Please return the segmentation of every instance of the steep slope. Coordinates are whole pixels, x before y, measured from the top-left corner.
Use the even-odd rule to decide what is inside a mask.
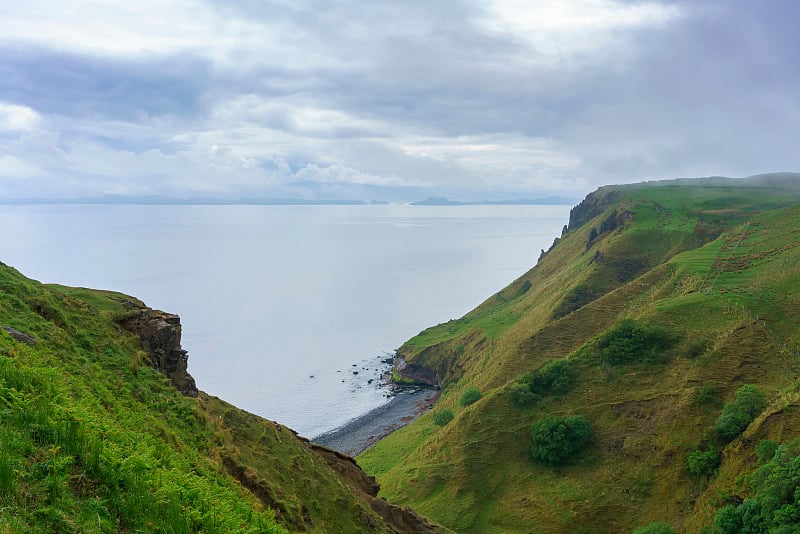
[[[198,391],[186,368],[186,354],[180,346],[180,325],[178,317],[149,309],[135,299],[116,293],[38,284],[0,263],[0,463],[0,531],[7,532],[432,532],[439,530],[409,510],[397,508],[375,497],[379,486],[350,459],[311,445],[287,428],[255,416]]]
[[[797,307],[800,303],[800,189],[796,175],[771,175],[744,180],[712,179],[603,187],[573,209],[568,227],[535,268],[461,319],[426,330],[400,347],[397,374],[411,380],[436,382],[444,389],[437,410],[451,409],[456,417],[441,428],[433,423],[435,412],[396,432],[359,457],[359,465],[378,478],[388,499],[407,504],[458,532],[624,532],[655,521],[669,522],[677,531],[695,532],[712,522],[716,508],[747,495],[748,486],[736,477],[755,469],[754,447],[765,437],[782,443],[800,436],[800,426],[792,421],[798,400],[795,388],[800,371]],[[543,462],[540,434],[535,451],[531,425],[551,416],[583,415],[591,426],[592,444],[561,462]],[[724,406],[744,384],[754,384],[764,392],[769,406],[740,436],[727,441],[711,431]],[[690,474],[686,464],[692,452],[712,450],[723,457],[718,476]],[[482,398],[464,407],[458,401],[467,388],[479,388]]]

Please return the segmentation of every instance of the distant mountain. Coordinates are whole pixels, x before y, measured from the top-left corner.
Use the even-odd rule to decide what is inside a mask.
[[[563,197],[548,197],[537,199],[520,199],[496,200],[453,201],[444,197],[430,197],[423,200],[411,203],[410,205],[427,206],[455,206],[478,205],[570,205],[575,203],[576,199]]]

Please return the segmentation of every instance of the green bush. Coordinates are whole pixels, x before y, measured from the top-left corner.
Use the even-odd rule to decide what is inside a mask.
[[[547,363],[534,371],[531,375],[529,379],[530,388],[533,393],[540,395],[561,395],[570,391],[574,384],[575,376],[569,361],[565,360],[555,360]]]
[[[722,441],[727,442],[731,441],[741,434],[747,427],[750,424],[751,420],[747,415],[730,409],[728,412],[724,412],[714,423],[713,428],[715,435],[719,437]]]
[[[759,415],[766,406],[766,401],[764,393],[756,386],[752,384],[745,384],[736,391],[735,403],[739,411],[746,414],[752,419]]]
[[[713,428],[717,437],[726,442],[732,440],[741,434],[755,418],[765,408],[766,404],[764,393],[754,385],[749,384],[737,389],[735,402],[725,404],[721,415],[715,422]]]
[[[529,384],[524,382],[513,383],[510,389],[510,395],[513,402],[520,406],[527,406],[532,404],[539,400],[540,396],[532,392]]]
[[[533,404],[542,397],[552,395],[562,395],[567,393],[573,388],[575,381],[575,374],[570,361],[566,360],[555,360],[546,363],[521,379],[521,381],[512,385],[510,392],[512,400],[515,404],[522,406]]]
[[[635,529],[632,534],[676,534],[672,528],[668,523],[664,522],[653,522],[646,526]]]
[[[459,404],[464,407],[468,406],[478,401],[482,397],[480,390],[476,387],[471,387],[463,392],[459,400]]]
[[[703,384],[697,388],[695,395],[695,403],[702,405],[717,406],[722,404],[721,394],[718,386],[716,382],[711,381]]]
[[[612,365],[616,365],[628,363],[653,361],[677,342],[676,337],[659,327],[635,321],[631,319],[624,319],[598,339],[596,347],[602,360]]]
[[[690,454],[687,459],[687,471],[694,476],[712,476],[716,471],[720,464],[720,458],[716,450],[711,449],[706,451],[695,451]]]
[[[741,517],[736,507],[732,505],[727,505],[716,512],[714,520],[714,525],[718,527],[724,534],[738,534],[741,530],[742,526]]]
[[[451,409],[447,408],[443,408],[434,412],[432,417],[434,424],[440,426],[444,426],[454,419],[454,413]]]
[[[549,416],[535,423],[531,428],[532,446],[530,454],[534,461],[550,465],[561,465],[569,458],[592,442],[592,432],[590,423],[586,418],[580,415],[566,416]]]
[[[729,505],[717,511],[714,522],[721,531],[727,533],[758,533],[762,532],[787,533],[800,531],[800,465],[800,439],[791,443],[778,446],[772,457],[754,472],[749,479],[749,496],[737,507]],[[773,442],[765,439],[762,444],[766,442],[764,449],[770,449]]]
[[[760,463],[764,464],[763,463],[772,459],[777,451],[778,445],[775,441],[766,439],[761,441],[755,448],[755,453]]]
[[[695,340],[688,344],[685,351],[684,355],[688,358],[693,359],[697,358],[701,356],[708,350],[709,344],[705,341],[699,340]]]

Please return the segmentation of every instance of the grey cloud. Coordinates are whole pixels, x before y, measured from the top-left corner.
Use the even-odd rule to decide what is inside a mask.
[[[208,77],[209,67],[206,61],[189,56],[162,57],[122,60],[26,47],[5,45],[0,48],[0,100],[23,104],[44,113],[73,116],[100,117],[135,120],[142,115],[169,115],[192,116],[201,108],[205,81]]]
[[[54,176],[71,168],[73,188],[151,191],[161,187],[173,192],[216,191],[220,194],[284,194],[336,196],[404,197],[406,191],[468,195],[576,191],[613,181],[709,174],[747,175],[776,169],[797,170],[796,127],[800,123],[799,64],[800,36],[793,27],[800,9],[793,1],[675,2],[684,15],[664,25],[616,28],[607,44],[569,58],[550,57],[522,35],[486,29],[484,9],[476,2],[272,2],[237,0],[228,3],[212,2],[224,22],[236,17],[262,25],[270,46],[245,39],[215,56],[215,50],[113,57],[5,43],[0,46],[0,101],[28,106],[44,115],[44,134],[16,142],[17,133],[0,136],[0,155],[24,170],[17,161],[39,164]],[[110,178],[102,170],[123,163],[132,169],[129,175]],[[48,189],[47,178],[39,178],[38,187]],[[170,176],[184,167],[183,179]],[[475,145],[477,157],[463,145]]]

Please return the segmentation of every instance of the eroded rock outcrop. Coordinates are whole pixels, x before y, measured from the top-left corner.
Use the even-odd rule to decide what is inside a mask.
[[[440,526],[433,524],[409,507],[402,507],[391,504],[386,499],[377,497],[380,487],[373,476],[366,474],[357,464],[353,458],[333,450],[308,442],[309,446],[327,462],[348,484],[352,489],[364,494],[374,512],[381,516],[395,534],[435,534],[449,532]]]
[[[123,328],[135,334],[141,339],[143,347],[149,354],[153,367],[166,376],[181,393],[188,396],[197,396],[198,392],[194,378],[187,372],[188,354],[181,346],[181,331],[180,316],[145,307],[139,307],[133,314],[126,317],[118,322]]]
[[[402,378],[402,381],[424,385],[435,387],[439,387],[440,377],[438,377],[436,372],[423,366],[408,362],[402,355],[396,355],[393,364],[393,374]]]
[[[31,336],[8,326],[2,326],[1,328],[9,334],[15,340],[32,346],[36,346],[36,340]]]

